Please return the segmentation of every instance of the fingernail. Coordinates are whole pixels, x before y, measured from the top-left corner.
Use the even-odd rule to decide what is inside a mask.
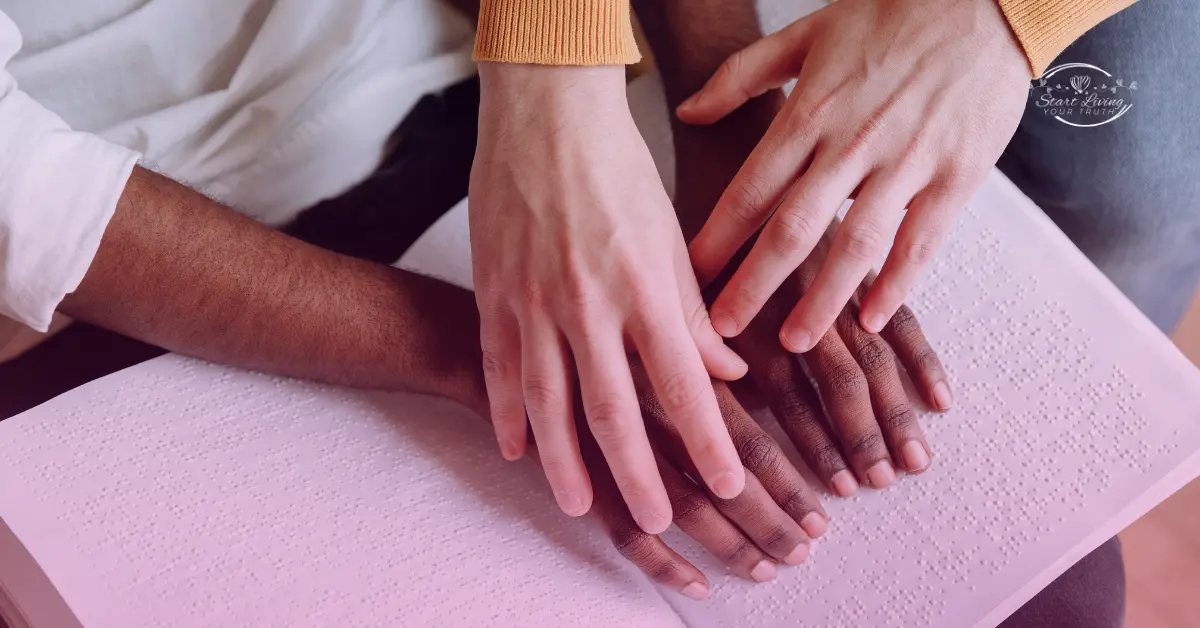
[[[517,442],[509,440],[505,442],[501,449],[502,456],[507,460],[511,462],[518,461],[521,457],[521,456],[518,450]]]
[[[918,473],[928,468],[931,462],[930,457],[924,445],[920,441],[913,440],[904,445],[903,450],[903,457],[905,461],[906,469],[911,473]]]
[[[895,472],[891,464],[885,460],[878,463],[872,467],[867,472],[867,478],[873,488],[879,489],[887,487],[894,483],[896,480]]]
[[[806,352],[812,348],[812,336],[809,332],[801,330],[791,330],[783,333],[781,337],[783,345],[792,353],[802,353]]]
[[[777,569],[774,563],[768,560],[762,560],[756,564],[750,573],[752,579],[760,583],[774,580],[777,574]]]
[[[844,497],[849,497],[855,494],[858,490],[859,486],[857,481],[853,474],[847,470],[843,470],[836,473],[831,479],[831,483],[835,493],[839,496]]]
[[[828,529],[828,519],[820,513],[816,512],[811,512],[802,519],[800,524],[803,530],[812,538],[817,538],[823,535]]]
[[[738,496],[741,492],[744,486],[744,477],[741,483],[731,471],[724,471],[716,475],[710,484],[710,488],[716,496],[722,499],[732,499]]]
[[[723,337],[728,338],[736,336],[738,332],[737,327],[738,327],[737,320],[729,314],[722,313],[714,316],[712,320],[712,325],[715,331]]]
[[[790,566],[795,566],[803,563],[809,555],[810,551],[809,545],[806,542],[799,545],[783,559],[784,563]]]
[[[657,513],[653,512],[642,512],[634,515],[635,521],[642,530],[649,534],[658,534],[666,530],[669,525],[669,520]]]
[[[863,321],[864,329],[870,333],[877,334],[881,331],[886,324],[886,320],[884,316],[880,314],[872,314],[865,317]]]
[[[935,404],[939,410],[949,410],[953,404],[953,399],[948,385],[944,382],[938,382],[933,389],[933,393]]]
[[[577,517],[586,514],[586,510],[581,499],[574,493],[567,491],[555,491],[556,500],[561,510],[570,516]]]
[[[684,587],[681,591],[682,594],[687,597],[694,600],[701,601],[707,598],[709,594],[709,588],[701,583],[693,582]]]

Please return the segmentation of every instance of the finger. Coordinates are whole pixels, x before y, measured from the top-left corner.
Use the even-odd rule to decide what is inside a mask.
[[[825,335],[810,354],[804,356],[816,382],[835,433],[859,481],[875,488],[883,488],[895,483],[896,475],[880,427],[873,412],[867,380],[862,370],[835,330]]]
[[[666,414],[677,427],[684,443],[703,481],[715,495],[727,499],[735,497],[742,491],[745,481],[744,470],[722,419],[713,390],[712,382],[707,375],[687,329],[675,319],[660,317],[654,324],[645,319],[632,325],[630,331],[654,390]]]
[[[636,522],[648,534],[658,534],[669,526],[671,519],[670,504],[647,439],[622,340],[616,333],[606,334],[592,332],[569,338],[577,360],[583,404],[588,425]]]
[[[758,555],[741,542],[748,539],[759,550],[788,565],[801,564],[810,554],[809,541],[813,536],[798,522],[802,520],[819,535],[824,533],[828,519],[815,497],[801,478],[797,487],[777,500],[748,469],[745,490],[735,498],[726,500],[710,495],[703,501],[717,511],[697,510],[702,506],[689,497],[681,503],[672,496],[672,505],[678,525],[739,573],[747,573],[756,581],[769,567],[762,566],[757,575],[752,573],[758,566]],[[674,468],[695,477],[697,473],[690,457],[683,446],[678,433],[668,420],[654,423],[652,430],[662,453]],[[777,444],[758,429],[759,433],[771,443],[753,439],[746,441],[746,454],[760,460],[771,455],[769,446],[778,451]],[[690,531],[686,526],[698,528],[703,524],[717,528],[717,523],[702,520],[710,514],[737,525],[738,533],[735,538],[716,529]],[[720,541],[701,538],[705,534],[718,537]],[[671,484],[664,471],[663,476],[671,493]]]
[[[675,260],[677,284],[679,285],[681,302],[690,333],[700,353],[703,364],[711,377],[726,381],[735,381],[743,377],[748,369],[746,362],[731,348],[725,344],[724,339],[713,329],[708,312],[685,249],[681,249]]]
[[[813,283],[784,323],[780,336],[785,347],[795,352],[804,352],[829,329],[886,249],[890,233],[919,183],[906,171],[893,176],[882,174],[868,178],[860,194],[844,220],[838,227],[829,251]]]
[[[781,86],[797,76],[807,52],[807,37],[811,22],[808,18],[797,21],[778,32],[763,38],[729,57],[703,87],[677,107],[677,114],[682,121],[690,124],[705,125],[717,122],[749,100]]]
[[[761,582],[773,580],[777,574],[776,563],[721,513],[698,486],[665,461],[660,461],[660,471],[670,496],[676,525],[726,565],[732,572],[746,579]]]
[[[932,458],[932,453],[900,378],[895,354],[881,336],[866,333],[856,321],[851,309],[847,309],[838,319],[837,328],[839,333],[862,370],[867,380],[873,407],[892,457],[909,473],[920,473],[929,468]]]
[[[718,332],[727,337],[741,332],[779,287],[812,252],[845,200],[865,174],[864,167],[852,162],[836,164],[827,162],[814,164],[786,195],[776,212],[770,219],[747,256],[714,303],[712,309],[714,324]],[[785,347],[794,352],[808,351],[815,340],[785,337]]]
[[[931,185],[913,199],[906,216],[898,229],[893,246],[877,278],[871,286],[862,302],[860,319],[864,328],[871,333],[879,333],[902,304],[933,257],[952,226],[955,214],[966,201],[966,195],[953,192],[949,186]]]
[[[748,477],[753,476],[761,485],[772,501],[800,527],[808,537],[817,538],[823,535],[828,527],[829,518],[817,496],[779,446],[744,409],[726,385],[718,385],[716,389],[718,401],[729,432],[739,453],[740,458],[749,472]],[[772,552],[772,554],[790,564],[786,557]],[[757,543],[765,537],[755,537]],[[770,550],[767,546],[760,543],[760,547]]]
[[[926,338],[913,312],[906,306],[901,306],[891,318],[889,322],[884,328],[882,335],[888,342],[911,378],[917,386],[929,406],[942,411],[949,410],[953,404],[953,397],[948,383],[949,378],[937,354]]]
[[[521,458],[525,451],[527,439],[527,421],[521,383],[519,333],[517,322],[509,311],[493,311],[491,316],[481,317],[481,343],[485,383],[489,400],[491,419],[503,457],[511,461]],[[481,303],[481,311],[486,311]]]
[[[816,496],[776,443],[746,412],[724,383],[716,383],[715,389],[727,430],[733,439],[742,461],[746,466],[746,489],[737,497],[729,501],[713,497],[712,502],[739,526],[758,547],[787,564],[798,564],[808,555],[808,549],[797,547],[823,534],[828,527],[828,517]],[[648,430],[662,455],[675,467],[695,478],[699,475],[675,424],[670,420],[654,395],[642,394],[640,399]],[[635,368],[635,381],[642,381],[639,371]]]
[[[606,470],[608,465],[592,439],[584,437],[583,450],[589,465],[594,471],[593,478],[595,485],[595,504],[592,511],[600,522],[602,528],[620,554],[631,562],[655,582],[695,600],[702,600],[708,597],[710,590],[709,582],[702,572],[664,543],[659,537],[645,532],[631,516],[611,475]]]
[[[819,398],[793,356],[782,349],[774,340],[774,333],[770,332],[770,346],[778,350],[772,355],[754,357],[753,379],[759,386],[773,414],[802,457],[812,470],[837,496],[850,497],[858,491],[859,485],[856,479],[823,417]]]
[[[580,453],[573,413],[572,382],[566,355],[559,332],[549,317],[536,311],[525,316],[521,326],[522,388],[525,405],[541,457],[542,467],[560,508],[565,513],[574,517],[583,516],[591,506],[592,492],[590,481]]]
[[[701,286],[706,286],[720,274],[743,245],[762,227],[798,176],[807,167],[810,155],[818,137],[809,113],[800,111],[799,100],[791,97],[723,193],[711,215],[690,244],[691,263]],[[714,326],[721,335],[728,337],[735,335],[738,328],[723,325],[722,321],[714,317]]]

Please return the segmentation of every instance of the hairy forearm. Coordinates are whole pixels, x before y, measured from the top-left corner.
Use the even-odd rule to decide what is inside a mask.
[[[138,167],[127,186],[94,261],[78,290],[64,301],[60,309],[74,317],[177,352],[235,366],[325,382],[371,388],[404,389],[453,396],[474,406],[469,391],[483,389],[479,372],[478,318],[471,295],[460,288],[410,273],[324,251],[259,224],[171,180]]]

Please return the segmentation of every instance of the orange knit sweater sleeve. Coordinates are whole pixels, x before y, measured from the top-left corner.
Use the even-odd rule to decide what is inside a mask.
[[[474,57],[479,60],[558,65],[606,65],[635,63],[640,57],[632,29],[629,0],[482,0]],[[1132,4],[1137,0],[997,0],[1022,46],[1035,76],[1042,74],[1050,63],[1072,42],[1098,23]]]
[[[1133,4],[1137,0],[997,0],[1022,46],[1035,76],[1042,75],[1051,62],[1070,44],[1100,22]]]
[[[632,25],[629,0],[482,0],[474,55],[477,60],[554,65],[622,65],[635,63],[641,58]]]

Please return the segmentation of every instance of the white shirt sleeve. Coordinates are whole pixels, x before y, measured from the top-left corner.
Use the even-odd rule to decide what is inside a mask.
[[[0,10],[0,313],[43,332],[48,328],[52,314],[65,295],[77,289],[95,255],[101,239],[139,155],[90,134],[72,131],[59,117],[19,90],[6,68],[22,45],[20,32],[10,18]]]

